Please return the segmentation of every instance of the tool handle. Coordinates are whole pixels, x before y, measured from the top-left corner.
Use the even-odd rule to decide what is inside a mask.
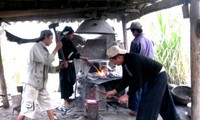
[[[53,28],[54,33],[55,33],[56,38],[56,42],[57,44],[60,40],[59,39],[55,28]]]
[[[62,51],[62,47],[59,51],[60,51],[61,55],[63,61],[66,61],[63,50]],[[57,29],[53,28],[54,34],[55,32],[56,39],[56,43],[57,43],[61,41],[58,39],[58,34],[57,36],[56,30]]]

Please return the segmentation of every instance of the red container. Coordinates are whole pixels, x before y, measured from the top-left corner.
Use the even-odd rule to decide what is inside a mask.
[[[97,120],[98,118],[98,101],[94,99],[89,100],[91,99],[87,99],[86,102],[86,116],[87,116],[89,120]]]

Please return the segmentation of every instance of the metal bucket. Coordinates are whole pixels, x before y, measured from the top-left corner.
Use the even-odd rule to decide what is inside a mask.
[[[23,91],[23,86],[22,85],[18,85],[17,88],[17,92],[18,92],[22,93]]]

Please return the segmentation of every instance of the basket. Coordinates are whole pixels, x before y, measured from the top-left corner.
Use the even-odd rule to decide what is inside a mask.
[[[180,104],[187,105],[190,101],[191,103],[191,88],[187,86],[179,86],[175,87],[171,90],[174,101]]]

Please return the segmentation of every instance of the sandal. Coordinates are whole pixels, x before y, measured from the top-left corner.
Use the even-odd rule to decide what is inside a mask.
[[[133,111],[132,111],[128,113],[132,116],[137,116],[137,112]]]

